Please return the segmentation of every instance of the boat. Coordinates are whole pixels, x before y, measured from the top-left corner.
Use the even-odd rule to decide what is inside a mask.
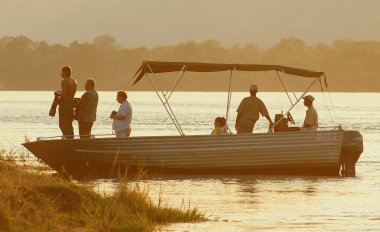
[[[150,174],[163,174],[206,175],[210,174],[233,175],[301,175],[330,176],[356,176],[355,166],[363,150],[363,138],[359,131],[345,130],[339,125],[332,128],[304,131],[296,131],[288,130],[287,124],[292,118],[290,112],[303,98],[315,84],[320,84],[322,89],[328,87],[326,73],[278,65],[244,64],[232,64],[144,61],[132,79],[133,84],[137,84],[142,78],[146,77],[152,86],[179,133],[175,136],[143,136],[123,138],[117,138],[113,135],[94,135],[90,138],[61,139],[61,137],[38,138],[34,141],[21,144],[35,156],[59,173],[69,175],[76,178],[108,178],[119,177],[126,172],[134,174],[143,170]],[[301,96],[295,96],[295,101],[291,100],[287,89],[282,85],[290,100],[293,105],[285,113],[276,115],[275,123],[266,133],[238,134],[228,133],[220,135],[185,135],[169,103],[170,97],[186,72],[218,72],[230,71],[226,118],[228,119],[232,94],[231,87],[232,78],[235,71],[255,72],[260,71],[275,72],[281,83],[283,83],[282,75],[290,75],[296,78],[310,78],[311,82]],[[169,90],[159,89],[158,74],[177,72],[176,78]]]

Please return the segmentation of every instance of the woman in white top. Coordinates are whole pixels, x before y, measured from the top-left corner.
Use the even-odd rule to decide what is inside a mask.
[[[112,126],[117,138],[122,137],[129,137],[131,132],[131,128],[130,128],[132,116],[132,108],[128,101],[127,100],[127,92],[123,90],[117,92],[117,96],[116,99],[119,104],[120,102],[120,106],[117,112],[115,111],[114,110],[110,116],[113,120]]]

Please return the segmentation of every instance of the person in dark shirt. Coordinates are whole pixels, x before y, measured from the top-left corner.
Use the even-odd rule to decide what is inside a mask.
[[[96,90],[95,89],[95,80],[93,79],[88,79],[85,84],[85,87],[86,91],[81,97],[78,103],[74,106],[76,109],[76,115],[78,122],[79,132],[80,138],[90,138],[93,124],[96,120],[96,114],[98,102],[98,94]]]

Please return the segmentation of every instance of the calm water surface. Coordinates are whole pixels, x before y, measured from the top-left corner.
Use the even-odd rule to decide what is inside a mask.
[[[334,108],[329,107],[329,112],[322,94],[315,93],[315,106],[318,110],[321,126],[335,125],[337,121],[346,129],[360,130],[364,137],[365,149],[357,165],[357,178],[286,176],[196,176],[171,176],[144,182],[149,189],[153,201],[157,202],[160,196],[160,189],[164,188],[162,198],[169,206],[179,207],[185,202],[185,206],[198,207],[200,211],[205,212],[213,221],[194,224],[174,224],[161,230],[166,231],[327,231],[380,231],[380,160],[378,154],[380,147],[380,93],[330,93]],[[59,135],[57,117],[53,118],[47,116],[53,95],[51,92],[13,92],[1,91],[0,96],[0,146],[7,148],[19,148],[25,136],[33,140],[37,137]],[[173,109],[186,134],[209,134],[213,127],[213,118],[226,114],[227,93],[190,93],[180,92],[174,94],[171,99]],[[154,92],[131,92],[128,97],[133,109],[133,119],[132,136],[159,135],[174,135],[178,134]],[[108,118],[109,113],[118,108],[114,92],[100,92],[98,116],[93,132],[97,134],[111,134],[111,122]],[[276,113],[286,110],[290,105],[286,95],[282,93],[260,93],[259,97],[265,102],[272,117]],[[229,124],[233,128],[236,108],[246,93],[233,93]],[[291,112],[297,124],[302,124],[306,108],[301,104]],[[102,191],[110,191],[117,186],[117,182],[110,180],[99,180],[97,187]],[[264,132],[268,126],[266,119],[261,119],[257,124],[254,132]],[[324,95],[329,104],[329,95]]]

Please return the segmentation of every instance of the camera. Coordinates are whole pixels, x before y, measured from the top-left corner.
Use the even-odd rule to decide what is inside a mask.
[[[111,118],[117,114],[117,112],[116,111],[112,111],[110,117]]]
[[[79,103],[80,99],[81,98],[74,98],[73,100],[74,104],[75,104]]]

